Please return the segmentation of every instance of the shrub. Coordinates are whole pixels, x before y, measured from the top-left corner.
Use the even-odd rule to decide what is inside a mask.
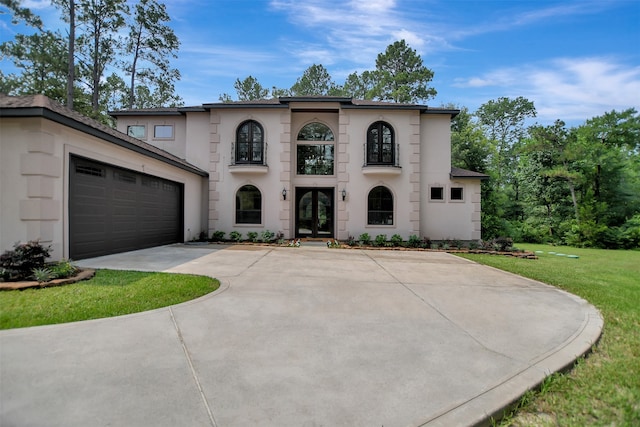
[[[33,269],[32,274],[32,278],[38,282],[39,283],[43,283],[48,282],[55,278],[54,274],[51,270],[51,269],[44,267],[40,268],[37,268]]]
[[[221,231],[217,230],[219,231],[214,231],[212,235],[212,239],[214,242],[218,242],[223,241],[226,233],[223,231]]]
[[[640,247],[640,214],[636,214],[625,222],[621,228],[620,226],[621,234],[621,242],[622,246],[626,249],[630,249]]]
[[[255,243],[256,242],[257,242],[258,237],[258,233],[254,231],[252,231],[247,233],[247,236],[250,241]]]
[[[509,237],[499,237],[487,242],[483,242],[483,248],[485,249],[504,252],[513,251],[513,239]]]
[[[374,246],[378,247],[383,246],[384,246],[386,241],[387,241],[387,235],[385,234],[380,234],[375,237]]]
[[[350,235],[349,235],[347,240],[347,244],[350,246],[356,246],[358,242],[356,240],[354,236]]]
[[[421,239],[416,235],[411,235],[410,237],[409,235],[408,246],[416,248],[420,246],[421,246]]]
[[[13,250],[5,251],[0,257],[0,272],[2,275],[2,279],[10,281],[18,281],[27,279],[31,276],[34,269],[39,269],[44,268],[46,259],[50,256],[51,246],[43,247],[37,239],[23,244],[16,243]]]
[[[421,247],[427,249],[436,249],[437,247],[437,245],[434,246],[436,247],[433,247],[434,245],[429,237],[424,237],[421,243]]]
[[[266,230],[261,233],[261,241],[265,243],[271,242],[274,239],[275,235],[276,234],[268,230]]]
[[[67,278],[73,276],[78,272],[78,268],[72,264],[70,260],[63,260],[56,263],[50,265],[49,268],[53,276],[52,279],[60,279]]]
[[[390,240],[394,247],[395,246],[399,246],[401,245],[403,241],[402,237],[398,234],[394,234],[391,238]]]
[[[359,236],[359,240],[361,244],[366,245],[372,244],[371,243],[371,238],[369,234],[365,232]]]
[[[231,240],[238,242],[240,241],[242,237],[242,233],[239,232],[234,230],[235,231],[230,232],[230,234],[229,236]]]

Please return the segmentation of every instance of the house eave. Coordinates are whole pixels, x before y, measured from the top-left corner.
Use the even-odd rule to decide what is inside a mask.
[[[101,130],[49,109],[45,107],[35,106],[31,107],[11,108],[0,108],[0,117],[10,117],[17,118],[21,117],[36,118],[40,117],[63,125],[111,143],[121,147],[160,161],[162,162],[203,177],[209,177],[208,172],[191,165],[189,165],[154,152],[115,136]]]

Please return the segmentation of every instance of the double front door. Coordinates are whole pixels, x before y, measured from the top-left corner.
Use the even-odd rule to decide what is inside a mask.
[[[333,237],[334,231],[334,188],[296,188],[296,237]]]

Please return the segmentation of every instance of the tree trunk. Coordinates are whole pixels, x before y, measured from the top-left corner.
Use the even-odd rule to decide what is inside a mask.
[[[574,211],[576,220],[580,220],[579,216],[579,212],[576,195],[575,191],[575,187],[571,181],[568,181],[568,186],[570,190],[572,201],[574,207]]]
[[[75,52],[74,54],[75,46],[75,5],[74,0],[69,0],[69,20],[70,24],[69,31],[68,63],[67,90],[67,107],[73,110],[74,98],[75,63]]]

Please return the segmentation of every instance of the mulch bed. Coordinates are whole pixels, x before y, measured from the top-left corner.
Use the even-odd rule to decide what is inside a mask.
[[[81,269],[75,276],[63,279],[57,279],[46,282],[29,281],[11,282],[0,282],[0,290],[20,290],[30,288],[40,288],[64,285],[74,283],[92,278],[95,274],[95,270],[91,269]]]

